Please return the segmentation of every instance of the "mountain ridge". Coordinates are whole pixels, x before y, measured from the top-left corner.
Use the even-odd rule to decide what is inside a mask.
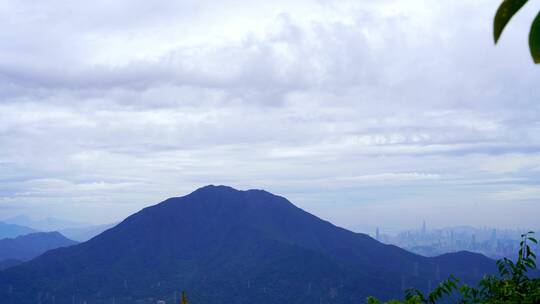
[[[33,219],[28,216],[24,215],[19,215],[8,218],[2,220],[2,221],[9,224],[14,224],[29,227],[35,230],[40,231],[47,232],[56,231],[64,229],[85,227],[86,226],[92,226],[89,224],[76,222],[69,220],[60,219],[55,217],[49,217],[41,219]]]
[[[0,260],[12,260],[27,261],[49,250],[77,244],[77,242],[68,239],[58,232],[37,232],[29,234],[0,240]]]
[[[11,224],[0,221],[0,239],[17,237],[17,236],[38,232],[38,231],[29,227],[19,225],[15,224]]]

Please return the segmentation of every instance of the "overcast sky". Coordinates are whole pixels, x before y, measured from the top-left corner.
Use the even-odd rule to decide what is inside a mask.
[[[184,195],[206,184],[225,184],[241,189],[260,188],[286,197],[302,208],[342,226],[418,227],[423,219],[431,226],[462,225],[539,228],[540,219],[540,66],[533,65],[527,49],[528,28],[540,4],[531,2],[510,24],[498,46],[493,45],[490,25],[499,1],[490,0],[266,1],[136,0],[52,1],[0,0],[0,219],[23,213],[37,218],[51,216],[96,223],[112,222],[168,197]]]

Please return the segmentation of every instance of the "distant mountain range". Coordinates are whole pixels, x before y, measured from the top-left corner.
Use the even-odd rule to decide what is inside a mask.
[[[0,240],[0,261],[7,260],[13,260],[24,261],[29,260],[49,250],[61,247],[65,247],[77,244],[77,242],[68,239],[58,232],[38,232],[16,237],[17,238],[6,238]]]
[[[4,304],[47,303],[153,303],[156,299],[173,300],[177,291],[186,290],[193,303],[217,304],[226,303],[255,303],[259,304],[290,303],[364,303],[367,296],[372,295],[385,299],[402,296],[404,289],[414,287],[424,290],[434,287],[441,280],[452,274],[474,284],[483,274],[496,272],[495,262],[479,254],[461,252],[430,258],[420,256],[391,245],[384,245],[364,234],[355,233],[333,225],[296,207],[284,198],[261,190],[240,191],[224,186],[207,186],[183,197],[171,198],[133,214],[121,223],[86,242],[81,244],[49,251],[33,260],[0,272],[0,302]]]
[[[63,229],[74,228],[79,228],[91,226],[90,224],[60,219],[54,217],[50,217],[42,219],[33,219],[25,215],[19,215],[17,216],[1,220],[5,223],[12,224],[29,227],[35,230],[40,231],[48,232],[49,231],[58,231]]]
[[[0,239],[5,238],[10,238],[30,233],[42,231],[43,232],[59,231],[68,238],[74,240],[81,242],[86,241],[108,229],[116,225],[116,223],[110,224],[94,225],[51,217],[43,219],[33,219],[25,215],[19,215],[14,217],[9,218],[2,220],[5,222],[0,222]]]
[[[11,238],[31,233],[37,232],[37,231],[31,228],[14,224],[10,224],[2,222],[0,222],[0,239],[7,238]]]

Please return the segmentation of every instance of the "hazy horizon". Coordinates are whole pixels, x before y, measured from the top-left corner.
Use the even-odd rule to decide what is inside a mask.
[[[381,233],[394,234],[410,230],[416,230],[418,231],[422,229],[422,224],[425,223],[429,231],[440,229],[467,227],[478,229],[489,229],[494,228],[500,230],[521,230],[524,232],[530,230],[540,231],[540,226],[505,226],[470,224],[461,224],[458,222],[454,222],[449,225],[434,225],[423,218],[420,222],[405,226],[392,224],[376,223],[371,224],[367,223],[353,223],[346,225],[342,225],[336,222],[332,223],[352,231],[366,233],[371,235],[375,234],[376,229],[379,229]],[[56,220],[63,222],[72,222],[73,226],[65,226],[71,228],[115,224],[119,223],[131,214],[106,222],[82,222],[72,218],[65,218],[59,217],[53,214],[47,215],[43,215],[34,216],[20,213],[8,216],[0,217],[0,222],[12,222],[15,218],[23,217],[29,220],[39,222],[41,221]],[[323,216],[310,212],[314,215],[325,220],[330,220]],[[174,197],[178,197],[190,194],[189,193],[182,194]],[[147,207],[155,205],[151,204],[146,206],[143,206],[141,210]],[[238,189],[245,191],[254,189]],[[298,206],[295,202],[290,202]],[[256,190],[265,190],[263,189],[255,189]],[[157,201],[155,204],[161,203]],[[137,209],[135,212],[141,211]]]
[[[298,206],[339,226],[418,227],[424,219],[431,227],[464,226],[539,229],[540,195],[540,69],[532,63],[527,48],[527,31],[540,3],[532,3],[511,22],[498,46],[493,45],[491,27],[498,1],[322,1],[271,2],[203,1],[114,1],[34,3],[7,0],[0,4],[0,107],[0,219],[22,214],[36,218],[55,217],[97,224],[116,222],[132,213],[173,196],[183,196],[206,184],[224,184],[240,189],[262,189],[285,197]]]

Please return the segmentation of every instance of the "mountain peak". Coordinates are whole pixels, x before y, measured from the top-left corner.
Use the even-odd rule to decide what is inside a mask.
[[[199,192],[225,192],[236,193],[255,192],[259,192],[270,193],[264,190],[260,189],[255,189],[241,190],[225,185],[215,185],[211,184],[199,188],[192,193]]]
[[[208,185],[201,187],[191,193],[203,193],[220,191],[221,192],[243,192],[240,190],[238,190],[232,187],[224,185],[215,185],[212,184]]]
[[[264,190],[258,189],[239,190],[235,188],[229,186],[223,185],[213,185],[211,184],[197,189],[185,197],[193,197],[202,196],[206,198],[211,198],[215,200],[222,201],[226,201],[232,198],[239,199],[245,201],[249,201],[249,199],[254,197],[263,198],[263,197],[270,198],[285,199],[281,197]]]

